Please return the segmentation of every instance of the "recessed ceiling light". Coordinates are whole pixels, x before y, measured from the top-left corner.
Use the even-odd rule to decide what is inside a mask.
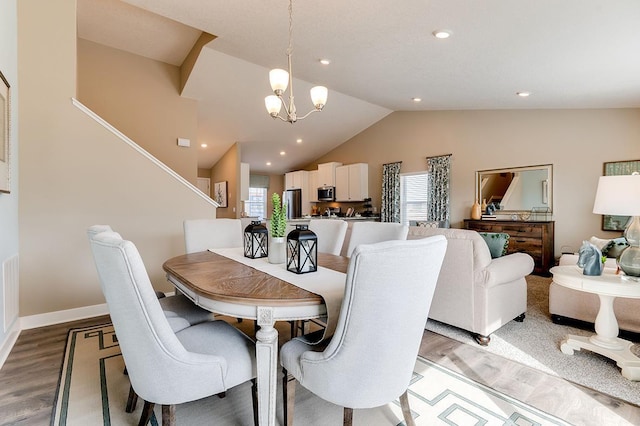
[[[208,145],[205,143],[203,143],[200,145],[202,148],[206,148]]]
[[[282,156],[286,155],[286,152],[285,151],[281,151],[280,154]]]
[[[422,101],[422,99],[418,97],[416,97],[412,98],[412,100],[413,102],[418,103]]]
[[[331,60],[324,58],[320,59],[319,62],[323,65],[329,65],[331,62]]]
[[[303,142],[303,140],[299,138],[295,141],[299,144]]]
[[[452,33],[450,30],[437,30],[432,33],[436,38],[441,39],[445,39],[450,37]]]
[[[267,167],[268,166],[271,166],[271,162],[266,162]]]
[[[531,95],[531,93],[529,92],[524,91],[520,92],[516,92],[516,94],[520,97],[527,97]]]

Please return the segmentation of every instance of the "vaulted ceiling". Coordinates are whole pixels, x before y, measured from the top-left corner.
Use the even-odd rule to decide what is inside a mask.
[[[288,0],[78,0],[78,37],[179,66],[203,31],[217,37],[204,48],[184,89],[183,96],[199,99],[199,143],[208,143],[207,149],[199,148],[199,167],[211,167],[234,142],[241,142],[243,159],[255,172],[282,173],[313,161],[393,111],[412,110],[573,108],[640,108],[640,0],[486,0],[480,1],[458,0],[295,0],[293,7],[293,65],[295,104],[302,115],[312,109],[308,88],[321,83],[330,89],[326,109],[292,125],[269,117],[264,107],[264,96],[271,94],[267,72],[272,68],[286,68],[288,25]],[[452,33],[448,39],[438,39],[431,33],[444,28]],[[328,66],[319,64],[321,57],[332,61]],[[515,92],[531,92],[525,99]]]

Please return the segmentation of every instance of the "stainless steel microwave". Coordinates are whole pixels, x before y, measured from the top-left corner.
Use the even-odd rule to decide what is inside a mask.
[[[335,187],[331,186],[324,186],[318,188],[318,198],[317,196],[318,201],[335,201]]]

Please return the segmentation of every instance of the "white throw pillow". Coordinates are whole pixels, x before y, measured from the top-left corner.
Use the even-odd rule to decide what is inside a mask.
[[[611,242],[611,239],[603,239],[592,236],[589,241],[589,242],[593,244],[601,251]]]

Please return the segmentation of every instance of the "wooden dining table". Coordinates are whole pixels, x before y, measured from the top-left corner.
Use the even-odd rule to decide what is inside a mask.
[[[278,331],[274,326],[276,321],[306,320],[321,317],[327,312],[324,300],[321,296],[257,269],[251,266],[210,251],[205,251],[177,256],[166,261],[163,265],[168,280],[181,292],[191,299],[195,304],[215,313],[241,318],[256,320],[259,329],[256,334],[257,379],[258,393],[258,420],[260,425],[275,425],[278,346]],[[349,258],[327,254],[318,253],[318,266],[346,274]],[[255,262],[265,262],[265,259],[256,259]]]

